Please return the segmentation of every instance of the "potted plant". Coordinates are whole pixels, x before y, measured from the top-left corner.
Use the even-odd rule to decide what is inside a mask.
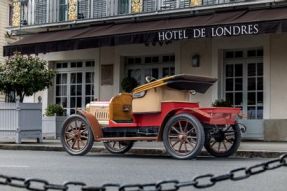
[[[0,121],[0,137],[16,138],[16,143],[21,143],[21,138],[35,138],[40,143],[42,139],[42,103],[23,103],[25,96],[31,96],[35,93],[43,90],[49,87],[52,83],[55,73],[54,71],[48,68],[48,63],[40,58],[31,56],[24,56],[17,52],[15,55],[11,57],[4,63],[0,63],[0,90],[6,94],[6,98],[11,98],[8,100],[13,102],[11,103],[0,103],[0,118],[5,120]]]
[[[63,122],[66,118],[66,116],[64,116],[65,112],[64,108],[60,105],[56,104],[51,104],[46,108],[45,115],[43,116],[42,123],[42,132],[43,138],[51,138],[55,139],[59,137],[60,136],[61,126]]]
[[[50,104],[46,109],[45,115],[48,116],[56,116],[54,115],[59,116],[63,116],[64,114],[64,110],[62,106],[57,104]]]

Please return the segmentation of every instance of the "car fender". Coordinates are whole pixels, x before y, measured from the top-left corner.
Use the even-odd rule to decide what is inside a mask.
[[[99,141],[97,140],[103,137],[103,133],[101,127],[101,126],[95,116],[86,111],[82,110],[77,110],[77,113],[85,118],[89,124],[93,133],[94,139],[95,141]]]
[[[197,118],[200,122],[209,121],[210,119],[210,115],[196,108],[177,108],[168,112],[165,116],[160,128],[159,136],[158,137],[158,141],[162,141],[162,137],[164,128],[169,119],[173,116],[182,113],[186,113],[191,115]]]

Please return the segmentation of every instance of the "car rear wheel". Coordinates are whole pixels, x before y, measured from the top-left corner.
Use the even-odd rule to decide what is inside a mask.
[[[91,128],[87,122],[85,118],[79,115],[72,115],[65,121],[61,132],[61,141],[64,148],[70,155],[84,155],[90,151],[93,145],[94,141],[93,133],[92,132]]]
[[[186,159],[195,158],[201,151],[203,147],[205,138],[204,131],[202,124],[198,120],[198,119],[193,116],[189,114],[179,114],[174,116],[169,120],[165,126],[163,134],[163,142],[167,152],[175,158],[180,159]]]
[[[110,141],[108,142],[104,142],[104,145],[107,150],[111,153],[116,154],[123,154],[129,151],[132,147],[134,143],[133,141]]]
[[[229,125],[225,127],[221,128],[214,128],[210,129],[206,132],[205,147],[208,152],[212,155],[216,157],[228,157],[234,154],[238,149],[240,145],[241,137],[240,127],[236,124],[237,125]]]

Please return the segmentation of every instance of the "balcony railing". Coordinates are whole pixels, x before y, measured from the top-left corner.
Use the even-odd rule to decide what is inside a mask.
[[[83,20],[104,19],[112,17],[133,16],[141,14],[146,14],[171,12],[175,12],[184,9],[192,9],[204,7],[209,8],[216,6],[224,6],[244,4],[251,4],[263,2],[273,2],[278,0],[200,0],[19,0],[14,2],[13,26],[40,25],[51,23],[59,23],[68,21]]]

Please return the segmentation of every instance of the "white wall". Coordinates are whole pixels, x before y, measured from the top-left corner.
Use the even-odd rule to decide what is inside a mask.
[[[113,65],[113,85],[103,85],[99,84],[100,88],[99,99],[101,101],[107,101],[111,99],[112,97],[118,93],[118,90],[114,88],[117,87],[118,83],[117,78],[114,76],[117,76],[119,72],[118,65],[116,64],[115,57],[115,48],[113,47],[105,47],[99,49],[99,54],[100,58],[99,59],[100,65]],[[101,80],[101,72],[98,73],[100,73],[99,77]],[[101,83],[101,81],[98,82]]]
[[[270,118],[275,119],[287,119],[287,34],[282,34],[280,35],[271,35],[270,41],[271,61],[271,68],[270,66],[271,72],[271,84],[270,82],[271,90],[270,95],[271,105],[270,114]]]
[[[181,59],[180,68],[180,73],[190,74],[195,75],[213,77],[217,78],[217,76],[212,73],[211,49],[211,39],[196,39],[198,40],[193,40],[183,41],[180,47],[180,55]],[[214,90],[215,86],[213,85],[207,92],[203,94],[199,94],[199,93],[194,96],[191,95],[191,101],[198,102],[200,103],[200,106],[207,107],[211,105],[212,101],[212,94]],[[192,67],[192,62],[191,64],[192,57],[197,53],[200,57],[200,66],[198,67]]]

